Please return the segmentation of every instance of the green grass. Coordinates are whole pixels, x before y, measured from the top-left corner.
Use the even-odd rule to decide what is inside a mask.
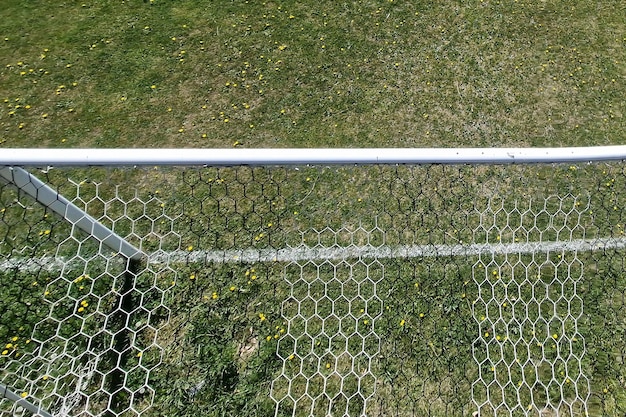
[[[626,47],[623,3],[615,1],[581,1],[574,4],[552,1],[443,1],[319,2],[313,6],[292,1],[278,2],[229,1],[205,2],[158,0],[153,1],[23,2],[4,1],[0,34],[0,139],[4,147],[230,147],[237,143],[245,147],[392,146],[554,146],[616,144],[623,142]]]
[[[621,2],[423,1],[332,2],[150,1],[21,2],[5,0],[0,24],[0,147],[291,147],[570,146],[622,144],[625,105],[626,16]],[[319,401],[283,399],[278,406],[278,415],[305,415],[304,406],[315,406],[316,416],[325,412],[358,414],[365,400],[357,394],[355,372],[365,376],[359,395],[368,395],[367,412],[372,415],[471,415],[476,408],[471,399],[504,397],[510,405],[518,400],[505,375],[537,384],[520,389],[520,401],[525,407],[532,392],[537,408],[548,399],[573,399],[571,385],[539,387],[552,377],[576,379],[580,372],[590,379],[589,415],[623,415],[626,405],[623,383],[623,252],[617,251],[578,253],[584,269],[577,290],[585,309],[574,330],[572,317],[558,315],[581,312],[569,281],[555,307],[535,293],[538,303],[513,302],[510,293],[530,294],[522,276],[535,283],[581,274],[579,264],[566,256],[400,259],[388,259],[374,265],[350,261],[356,275],[385,273],[376,290],[383,305],[371,299],[372,283],[360,287],[341,264],[234,263],[186,262],[151,266],[136,275],[132,298],[140,307],[128,316],[130,349],[120,356],[113,347],[125,317],[113,314],[125,281],[123,264],[97,256],[98,246],[79,232],[70,237],[69,226],[3,185],[0,203],[1,260],[52,255],[83,257],[60,271],[10,269],[0,273],[0,331],[2,380],[50,406],[73,392],[80,368],[103,352],[86,392],[94,413],[106,408],[115,363],[123,356],[127,381],[116,408],[135,407],[121,415],[273,415],[275,398],[326,391]],[[625,181],[620,165],[518,167],[323,167],[279,168],[114,170],[102,169],[56,170],[35,173],[116,231],[146,251],[257,249],[377,243],[396,245],[553,240],[571,232],[574,239],[623,235],[626,225],[623,214]],[[533,345],[526,351],[512,352],[512,344],[494,339],[517,327],[494,319],[518,317],[526,309],[527,320],[521,328]],[[560,329],[585,338],[586,354],[577,361],[559,361],[557,351],[580,355],[579,345],[549,340]],[[549,360],[534,377],[511,361],[535,358],[540,354]],[[342,338],[335,331],[366,333],[373,323],[376,339]],[[479,365],[473,359],[501,353],[507,363]],[[498,228],[478,227],[482,211],[489,212]],[[475,385],[479,371],[483,383],[499,382],[505,389]],[[381,351],[369,362],[363,353],[375,352],[378,337]],[[337,296],[359,295],[348,304]],[[548,227],[550,223],[567,226],[564,232]],[[359,357],[351,364],[345,350]],[[549,215],[573,209],[574,215]],[[46,350],[35,359],[40,343]]]

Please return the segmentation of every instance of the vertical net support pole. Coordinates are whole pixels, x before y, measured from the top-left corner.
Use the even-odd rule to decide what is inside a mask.
[[[110,400],[107,408],[109,415],[116,415],[123,410],[123,405],[126,400],[125,393],[123,389],[125,376],[124,370],[130,353],[130,341],[128,327],[130,324],[130,317],[134,309],[133,290],[136,275],[141,271],[142,261],[130,258],[127,261],[127,266],[123,276],[123,283],[114,309],[112,322],[114,334],[113,348],[110,352],[110,359],[113,369],[110,375],[109,386]]]
[[[128,358],[130,341],[128,331],[129,316],[134,309],[132,291],[136,276],[146,258],[145,254],[64,197],[52,188],[27,171],[19,167],[5,166],[0,168],[0,179],[15,186],[21,192],[27,195],[71,224],[89,235],[100,243],[100,251],[105,247],[124,257],[127,261],[127,268],[123,275],[123,283],[113,313],[112,324],[115,328],[114,347],[111,351],[110,359],[112,368],[109,381],[109,410],[118,411],[122,404],[123,400],[124,367]]]

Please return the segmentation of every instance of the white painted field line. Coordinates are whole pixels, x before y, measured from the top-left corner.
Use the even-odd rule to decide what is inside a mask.
[[[0,271],[4,271],[17,269],[21,271],[36,271],[40,270],[51,271],[60,271],[67,262],[66,258],[50,256],[43,256],[36,258],[11,258],[0,262]]]
[[[375,259],[464,256],[472,256],[490,254],[496,255],[584,251],[626,248],[626,238],[616,238],[609,237],[589,240],[579,239],[568,241],[483,244],[425,245],[372,246],[322,247],[303,246],[280,249],[255,249],[200,251],[185,251],[157,252],[149,255],[149,264],[161,264],[185,262],[195,263],[202,262],[228,263],[233,262],[251,263],[256,262],[287,262],[337,260],[358,258],[365,259]],[[50,256],[35,258],[13,258],[0,262],[0,270],[16,269],[33,271],[42,269],[50,271],[61,270],[72,259]]]
[[[236,262],[287,262],[337,260],[358,258],[375,259],[427,257],[470,256],[489,254],[499,255],[504,254],[518,254],[557,252],[568,252],[626,248],[626,238],[603,238],[591,240],[578,239],[569,241],[484,244],[424,245],[373,246],[369,245],[362,246],[330,247],[312,247],[304,246],[281,249],[253,249],[214,251],[179,251],[156,253],[149,257],[149,263],[202,262],[215,262],[219,263]]]

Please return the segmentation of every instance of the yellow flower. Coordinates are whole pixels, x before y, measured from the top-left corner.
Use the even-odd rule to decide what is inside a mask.
[[[400,326],[404,326],[405,325],[405,321],[403,318],[400,322]]]
[[[22,397],[20,398],[26,398],[28,396],[28,392],[22,392],[20,396]]]

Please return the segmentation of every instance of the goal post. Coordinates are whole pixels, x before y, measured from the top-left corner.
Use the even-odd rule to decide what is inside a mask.
[[[486,149],[81,149],[63,150],[5,149],[0,156],[0,284],[5,290],[0,296],[0,414],[29,415],[34,409],[51,416],[263,415],[284,416],[404,416],[408,415],[553,416],[622,415],[626,410],[625,325],[626,247],[626,146],[584,148]]]

